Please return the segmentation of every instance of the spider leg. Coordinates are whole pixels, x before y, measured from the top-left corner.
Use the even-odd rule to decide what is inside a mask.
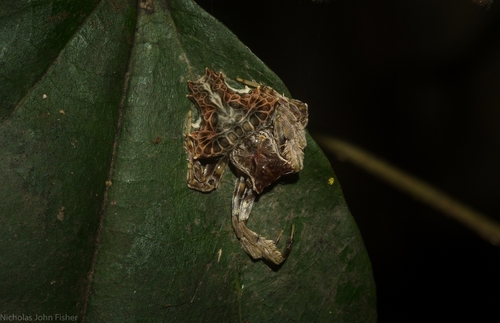
[[[257,259],[263,258],[279,266],[286,258],[290,252],[293,244],[294,227],[292,224],[292,230],[290,238],[282,254],[276,247],[276,242],[272,240],[268,240],[251,230],[247,226],[247,222],[256,194],[252,189],[251,183],[249,185],[243,176],[236,180],[235,190],[233,195],[232,216],[232,222],[233,228],[244,249],[252,258]]]
[[[237,77],[234,79],[238,82],[251,87],[254,88],[256,88],[260,86],[261,85],[255,82],[251,81],[238,77]]]
[[[187,181],[188,187],[204,192],[208,192],[214,190],[218,186],[221,177],[226,167],[228,162],[228,158],[221,158],[220,160],[202,165],[199,160],[188,159],[188,164]]]
[[[244,177],[240,177],[236,182],[235,190],[233,196],[232,207],[232,211],[233,217],[235,217],[240,221],[247,221],[249,217],[255,198],[255,193],[252,188],[251,184],[249,185]]]

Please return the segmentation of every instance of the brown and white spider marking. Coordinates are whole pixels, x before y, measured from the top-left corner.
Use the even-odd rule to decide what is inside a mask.
[[[283,175],[295,173],[303,169],[303,151],[306,145],[305,128],[308,121],[308,113],[307,104],[297,100],[284,97],[270,87],[242,80],[238,81],[255,87],[238,90],[230,87],[225,81],[222,73],[217,74],[207,68],[205,75],[195,82],[188,81],[189,95],[186,96],[195,104],[199,111],[199,119],[193,123],[189,112],[185,140],[185,146],[188,156],[188,166],[187,181],[190,188],[205,192],[211,191],[217,187],[223,172],[230,161],[239,173],[232,200],[232,225],[246,252],[255,259],[264,258],[276,264],[281,264],[290,252],[293,240],[293,225],[290,237],[283,254],[275,247],[280,237],[275,241],[267,239],[250,230],[246,225],[256,196]]]

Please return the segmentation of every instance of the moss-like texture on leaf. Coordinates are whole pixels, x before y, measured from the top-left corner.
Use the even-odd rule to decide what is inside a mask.
[[[284,322],[300,321],[372,322],[376,320],[374,287],[370,264],[359,233],[343,199],[341,191],[328,162],[314,142],[308,139],[303,171],[272,186],[256,201],[248,225],[252,230],[274,239],[283,228],[286,235],[295,223],[295,243],[290,256],[280,269],[271,268],[261,261],[253,261],[242,249],[232,230],[230,219],[231,199],[235,177],[229,170],[224,174],[219,189],[206,195],[186,187],[186,157],[183,146],[186,115],[193,105],[186,98],[186,81],[198,79],[207,67],[231,77],[237,76],[269,85],[281,92],[288,93],[281,81],[223,26],[190,1],[67,1],[53,2],[18,1],[10,5],[0,4],[0,98],[0,183],[0,250],[0,305],[3,313],[25,316],[67,314],[88,322]]]

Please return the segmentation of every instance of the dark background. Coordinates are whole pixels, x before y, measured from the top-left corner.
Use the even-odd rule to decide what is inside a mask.
[[[487,10],[466,0],[374,1],[324,1],[320,3],[294,0],[281,1],[273,0],[196,0],[200,5],[229,28],[284,81],[294,97],[308,103],[310,114],[309,132],[313,135],[321,133],[338,137],[367,150],[445,191],[454,197],[499,221],[500,197],[500,1]],[[358,224],[372,262],[377,289],[379,322],[500,322],[500,248],[492,246],[455,221],[399,192],[353,165],[328,156],[338,177],[351,212]]]

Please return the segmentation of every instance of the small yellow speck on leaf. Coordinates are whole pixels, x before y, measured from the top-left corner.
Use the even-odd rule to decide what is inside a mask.
[[[328,181],[329,185],[333,185],[334,181],[334,178],[332,177],[328,179]]]

